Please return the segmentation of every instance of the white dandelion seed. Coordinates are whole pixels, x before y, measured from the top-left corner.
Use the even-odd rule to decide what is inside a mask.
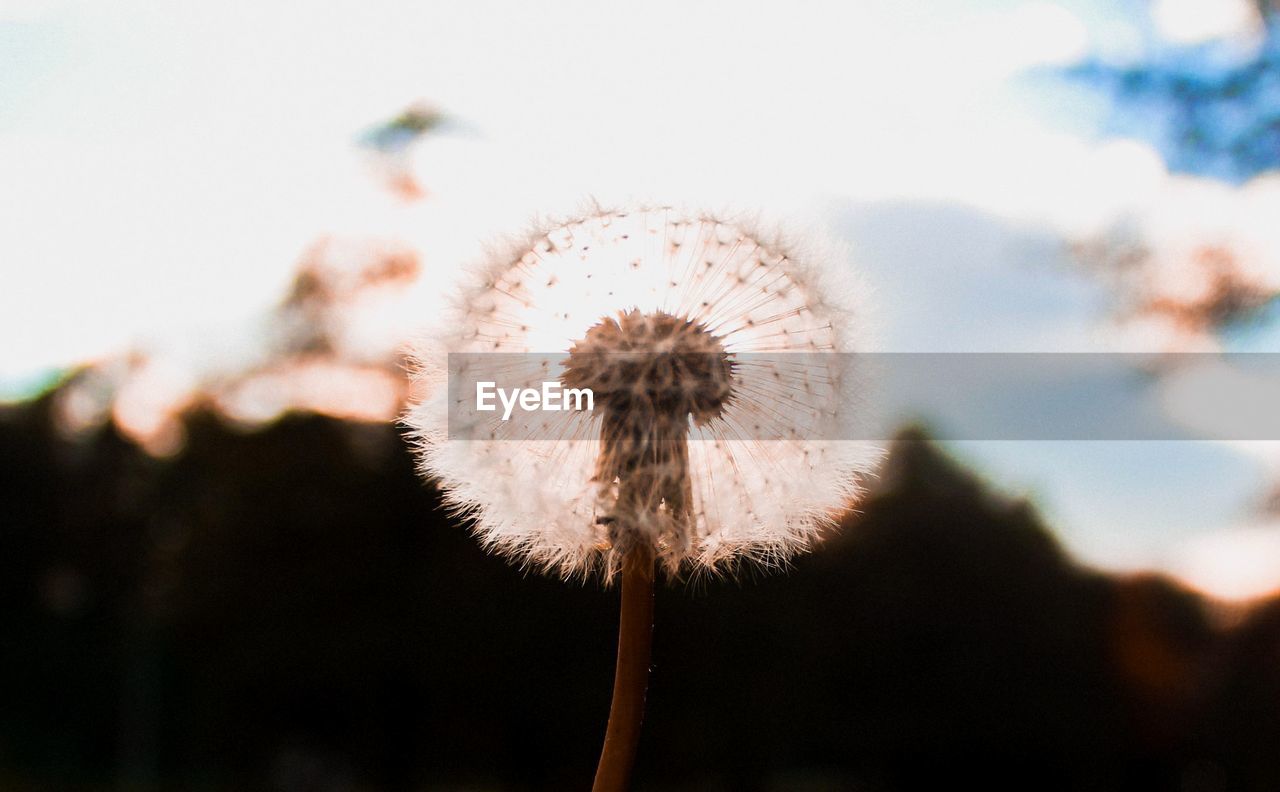
[[[438,332],[416,350],[418,402],[405,419],[419,447],[422,472],[438,482],[448,505],[467,518],[485,548],[568,577],[598,571],[611,578],[629,549],[642,544],[672,574],[722,569],[745,559],[776,567],[810,544],[859,494],[858,480],[879,455],[869,444],[853,441],[865,399],[863,375],[848,352],[858,352],[863,315],[845,257],[832,251],[762,231],[754,225],[666,208],[594,212],[566,222],[549,223],[491,252],[456,293]],[[547,418],[543,423],[503,422],[500,413],[475,413],[463,433],[450,424],[447,353],[502,353],[504,381],[533,389],[548,378],[548,360],[566,386],[590,386],[596,394],[596,410]],[[672,354],[677,365],[698,356],[700,371],[671,370]]]
[[[857,349],[859,311],[840,258],[813,248],[799,248],[745,224],[663,207],[630,211],[596,211],[572,221],[549,224],[491,254],[457,296],[438,333],[417,351],[419,402],[406,417],[420,450],[421,471],[438,482],[447,504],[470,521],[487,548],[567,576],[595,571],[622,578],[618,654],[609,720],[593,789],[602,792],[625,790],[638,745],[651,651],[655,560],[675,576],[683,569],[713,570],[746,558],[774,566],[806,547],[859,493],[858,477],[878,455],[867,444],[852,441],[861,411],[863,378],[849,353]],[[466,410],[467,396],[450,387],[477,372],[528,392],[553,378],[565,388],[589,390],[597,402],[590,412],[552,412],[511,422],[508,414]]]

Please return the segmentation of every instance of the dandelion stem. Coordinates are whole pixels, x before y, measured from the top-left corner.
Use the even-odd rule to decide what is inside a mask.
[[[636,753],[643,719],[651,653],[654,603],[654,562],[652,549],[643,543],[637,543],[625,556],[622,566],[621,601],[617,661],[611,707],[605,738],[593,785],[593,792],[621,792],[627,788]]]

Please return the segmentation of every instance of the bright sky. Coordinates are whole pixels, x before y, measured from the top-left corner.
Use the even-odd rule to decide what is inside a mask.
[[[1036,65],[1069,63],[1092,50],[1123,53],[1135,37],[1102,2],[968,2],[940,0],[787,3],[385,2],[280,3],[0,0],[0,389],[10,393],[43,371],[136,345],[178,348],[197,360],[218,359],[282,293],[300,253],[321,234],[395,237],[418,245],[427,271],[419,311],[430,314],[434,290],[495,231],[520,227],[533,211],[564,211],[591,194],[604,199],[646,198],[756,209],[847,235],[878,294],[882,349],[923,351],[1100,349],[1101,292],[1061,267],[1063,237],[1102,229],[1128,208],[1161,218],[1174,186],[1157,153],[1141,142],[1086,139],[1065,122],[1096,111],[1076,97],[1029,96],[1014,79]],[[1251,522],[1249,502],[1267,482],[1257,456],[1212,444],[983,443],[956,448],[1008,491],[1034,494],[1069,547],[1090,561],[1123,568],[1160,567],[1231,596],[1280,585],[1280,564],[1246,574],[1241,561],[1280,532]],[[422,98],[459,120],[455,131],[424,143],[413,166],[429,199],[404,205],[378,186],[354,144],[359,133]],[[1240,4],[1161,0],[1155,22],[1170,39],[1192,42],[1241,28]]]

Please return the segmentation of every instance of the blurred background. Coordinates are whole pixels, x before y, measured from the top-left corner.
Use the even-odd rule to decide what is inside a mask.
[[[530,576],[482,553],[419,479],[394,422],[407,394],[401,346],[433,318],[460,264],[537,212],[570,211],[586,198],[675,200],[766,211],[847,239],[871,290],[878,332],[869,349],[900,352],[1280,351],[1280,10],[1269,0],[953,0],[792,4],[664,3],[171,3],[2,0],[0,11],[0,790],[279,790],[574,789],[588,785],[605,723],[612,671],[617,592]],[[1263,442],[934,442],[930,415],[908,416],[868,500],[820,549],[780,577],[691,581],[660,592],[649,715],[637,775],[637,789],[937,789],[940,779],[1036,789],[1277,790],[1280,778],[1280,444]],[[1152,396],[1177,418],[1178,371],[1144,371]]]

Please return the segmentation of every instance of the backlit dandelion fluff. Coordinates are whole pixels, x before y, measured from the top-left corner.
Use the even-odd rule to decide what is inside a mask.
[[[876,453],[852,439],[864,400],[862,377],[850,356],[828,353],[857,351],[862,315],[844,258],[746,225],[659,207],[640,211],[600,211],[572,221],[549,224],[492,252],[456,294],[439,332],[417,350],[420,401],[407,417],[420,444],[422,472],[438,481],[448,503],[471,520],[477,537],[489,549],[568,576],[592,570],[615,573],[628,544],[644,541],[668,570],[717,568],[743,558],[774,566],[807,546],[857,494],[857,479]],[[611,373],[574,371],[566,355],[595,352],[602,369],[621,360],[623,348],[644,354],[668,351],[723,353],[732,369],[727,395],[662,420],[689,420],[685,488],[689,501],[659,520],[639,520],[629,534],[610,521],[609,482],[598,481],[603,411],[548,416],[559,429],[539,435],[528,422],[502,421],[499,413],[475,414],[478,424],[449,427],[446,353],[503,353],[503,381],[531,389],[548,378],[547,363],[564,359],[565,370],[583,384]],[[678,387],[696,389],[702,385],[692,375]],[[652,419],[645,410],[633,409],[635,421]]]
[[[485,548],[565,576],[623,573],[623,606],[615,696],[596,789],[619,788],[625,783],[638,732],[647,669],[654,560],[671,574],[722,569],[745,560],[775,567],[806,547],[858,496],[860,479],[878,453],[854,438],[864,402],[865,378],[850,354],[858,349],[862,314],[845,257],[744,222],[660,207],[623,211],[594,210],[576,219],[546,224],[490,252],[457,293],[437,332],[415,352],[419,401],[407,415],[425,475],[437,481],[446,503],[469,520]],[[549,379],[594,393],[593,410],[511,416],[469,409],[471,395],[452,386],[480,376],[508,386],[535,389]]]

